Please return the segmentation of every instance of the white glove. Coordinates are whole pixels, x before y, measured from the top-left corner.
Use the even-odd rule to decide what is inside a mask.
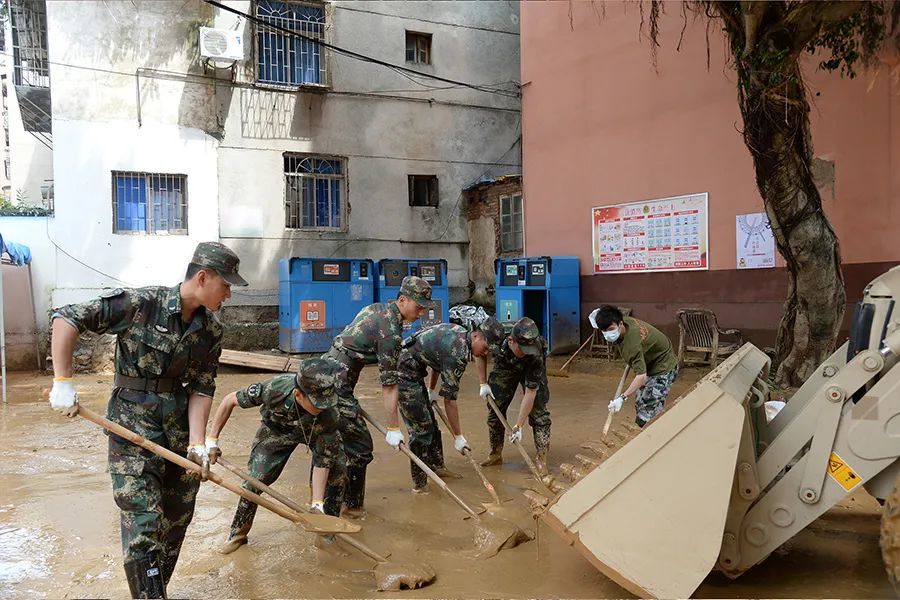
[[[597,308],[590,313],[588,318],[590,323],[595,330],[599,328],[596,321],[597,316],[601,308]]]
[[[210,458],[205,444],[192,444],[188,446],[187,458],[201,467],[200,474],[201,481],[206,481],[208,478],[210,470]]]
[[[465,451],[468,450],[470,451],[471,449],[468,444],[467,441],[463,435],[456,435],[454,442],[454,446],[457,451],[465,455]]]
[[[72,378],[54,378],[53,384],[49,396],[49,401],[51,408],[69,417],[73,417],[78,413],[77,400],[77,395]]]
[[[491,388],[489,384],[480,384],[479,393],[480,397],[486,400],[488,396],[493,396]]]
[[[625,395],[621,395],[609,402],[608,407],[608,411],[611,413],[615,413],[621,410],[623,404],[625,399]]]
[[[514,425],[512,433],[508,437],[510,443],[521,443],[523,436],[522,429],[518,425]]]
[[[395,449],[399,449],[399,445],[404,441],[403,435],[399,428],[392,429],[388,427],[386,434],[385,439],[388,444]]]
[[[216,464],[217,460],[222,454],[221,450],[218,445],[218,438],[206,437],[205,445],[210,464]]]
[[[429,400],[432,402],[437,402],[440,396],[438,391],[434,389],[430,389],[432,390],[429,390]]]
[[[317,501],[310,504],[310,512],[324,514],[324,501]]]

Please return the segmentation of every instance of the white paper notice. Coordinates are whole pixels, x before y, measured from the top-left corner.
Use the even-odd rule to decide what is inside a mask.
[[[766,213],[762,212],[736,216],[736,265],[739,269],[775,268],[775,242]]]

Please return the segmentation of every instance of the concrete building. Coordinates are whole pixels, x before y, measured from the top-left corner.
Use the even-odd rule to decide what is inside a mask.
[[[50,85],[47,43],[47,25],[45,5],[41,2],[19,0],[8,2],[7,18],[3,21],[2,65],[0,69],[3,91],[3,116],[5,153],[3,157],[2,190],[4,198],[15,204],[42,207],[52,206],[53,178],[52,124],[50,117]]]
[[[743,329],[746,338],[765,346],[772,343],[787,294],[787,274],[778,256],[772,268],[739,269],[737,216],[763,211],[750,155],[743,141],[734,72],[726,63],[728,49],[716,25],[707,30],[703,19],[682,21],[680,10],[673,5],[661,21],[657,68],[652,64],[649,40],[639,37],[641,13],[633,3],[578,3],[527,3],[522,4],[523,172],[526,255],[578,255],[581,259],[582,314],[604,302],[631,307],[635,315],[676,333],[675,313],[681,307],[702,306],[715,310],[720,326]],[[888,74],[897,57],[885,57],[879,77],[867,72],[852,80],[816,69],[817,60],[810,56],[805,71],[809,88],[816,175],[826,212],[840,241],[849,304],[858,300],[866,283],[900,260],[894,225],[900,204],[900,81]],[[671,197],[707,193],[706,269],[693,271],[593,274],[592,208]]]
[[[251,19],[197,0],[127,2],[45,2],[52,97],[55,215],[46,226],[54,256],[35,258],[35,279],[51,279],[51,297],[38,299],[39,309],[92,297],[104,288],[178,282],[197,242],[219,239],[239,252],[250,288],[236,291],[224,313],[226,322],[244,321],[230,346],[276,347],[277,260],[290,256],[447,258],[453,300],[468,296],[467,237],[461,190],[484,177],[520,171],[519,35],[517,3],[225,1],[226,5]],[[238,60],[211,58],[200,48],[200,27],[214,28],[212,52],[237,53]],[[378,61],[439,76],[449,81],[438,81],[382,65]],[[320,44],[319,40],[368,58],[364,61]],[[305,40],[276,29],[272,25],[304,32]]]

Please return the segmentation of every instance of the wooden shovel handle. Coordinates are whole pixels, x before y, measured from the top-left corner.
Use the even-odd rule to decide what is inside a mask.
[[[223,457],[219,457],[216,464],[219,464],[226,469],[252,485],[268,494],[289,508],[301,514],[312,514],[299,504],[293,501],[252,476],[246,472],[233,465]],[[342,541],[357,549],[368,557],[378,562],[386,562],[387,558],[383,557],[361,542],[346,534],[339,533],[335,536]]]
[[[614,398],[618,398],[622,393],[628,375],[630,371],[630,365],[626,364],[618,385]],[[614,413],[609,412],[602,431],[602,437],[606,436],[610,427]]]
[[[475,519],[480,520],[477,513],[452,491],[449,487],[436,473],[408,448],[404,442],[400,442],[398,449],[405,454],[425,472],[427,476],[433,480],[444,491],[461,507]],[[382,434],[386,436],[386,431],[383,426],[372,417],[361,407],[359,407],[359,414]]]
[[[572,361],[580,352],[582,350],[586,347],[591,340],[594,334],[592,333],[573,354],[562,366],[559,371],[564,371]]]
[[[303,515],[286,509],[271,501],[240,487],[229,481],[223,479],[217,474],[211,472],[208,477],[210,481],[301,526],[306,531],[325,534],[338,533],[352,533],[360,531],[360,526],[329,515]],[[83,418],[185,469],[199,474],[201,467],[188,459],[148,440],[136,433],[95,413],[82,405],[79,405],[77,414]]]
[[[463,455],[471,464],[481,479],[484,486],[494,500],[497,505],[502,504],[496,492],[494,487],[486,477],[477,461],[471,455],[471,451],[464,449]],[[437,402],[432,402],[433,408],[450,433],[453,434],[447,416]]]

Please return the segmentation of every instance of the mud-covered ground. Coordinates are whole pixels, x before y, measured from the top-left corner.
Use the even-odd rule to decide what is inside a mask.
[[[204,483],[176,572],[169,586],[169,597],[398,597],[628,597],[628,593],[594,569],[576,550],[566,544],[544,525],[537,528],[537,539],[488,559],[477,559],[473,550],[474,528],[463,512],[435,487],[426,495],[412,494],[408,460],[375,436],[376,459],[369,469],[366,506],[368,510],[359,539],[392,559],[412,558],[427,561],[439,574],[432,586],[412,591],[376,593],[369,560],[356,554],[339,556],[314,546],[314,536],[261,508],[247,545],[228,556],[216,553],[226,538],[237,496],[211,483]],[[71,421],[52,412],[38,394],[51,383],[47,375],[11,373],[8,405],[0,408],[0,597],[127,597],[128,591],[121,565],[118,516],[105,470],[106,438],[95,425],[77,418]],[[893,597],[878,550],[879,505],[863,491],[844,501],[736,582],[711,574],[694,595],[701,597]],[[580,361],[570,378],[550,378],[553,425],[551,463],[558,477],[560,463],[573,461],[582,441],[597,439],[620,374],[617,363]],[[520,490],[537,487],[515,450],[507,446],[504,466],[484,469],[506,502],[504,511],[524,529],[534,532],[536,527]],[[487,454],[486,407],[478,398],[474,368],[464,378],[460,406],[464,431],[479,458]],[[256,411],[237,409],[219,441],[227,458],[244,465],[260,414]],[[449,483],[459,496],[474,505],[490,499],[471,467],[454,450],[444,435],[448,466],[466,477]],[[303,503],[308,499],[307,481],[310,456],[301,446],[274,487]],[[96,411],[104,411],[111,377],[82,375],[76,378],[81,401]],[[357,391],[364,407],[377,417],[383,416],[375,370],[366,368]],[[222,368],[217,397],[272,375]],[[688,369],[676,383],[673,398],[690,388],[703,373]],[[624,431],[622,419],[634,420],[628,406],[613,422],[613,430]],[[533,452],[528,429],[525,446]]]

